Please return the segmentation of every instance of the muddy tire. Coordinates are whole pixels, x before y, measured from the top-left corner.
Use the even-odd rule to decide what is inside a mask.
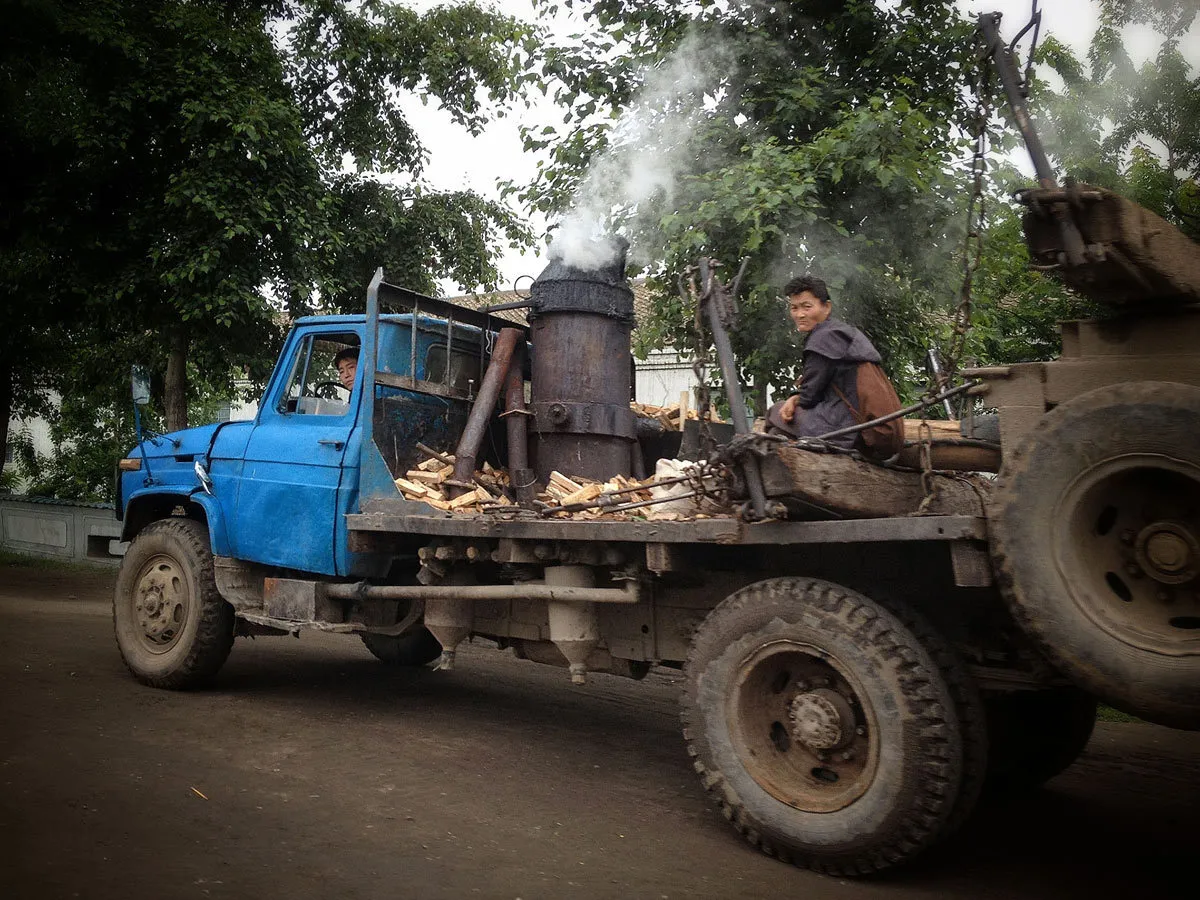
[[[862,595],[825,581],[782,577],[747,586],[722,602],[697,630],[687,662],[683,715],[685,738],[703,784],[741,834],[766,853],[828,874],[859,875],[881,870],[913,856],[943,836],[965,813],[957,804],[964,785],[964,741],[953,694],[926,644],[937,640],[916,617],[901,616]]]
[[[233,644],[235,617],[233,609],[218,593],[213,575],[213,561],[205,525],[190,519],[172,518],[152,522],[135,538],[123,560],[114,592],[113,620],[117,643],[127,668],[139,681],[154,687],[178,690],[200,687],[210,682],[228,657]]]
[[[1051,410],[1006,459],[988,512],[991,548],[999,586],[1016,620],[1054,664],[1080,688],[1127,712],[1169,726],[1200,729],[1200,440],[1200,388],[1176,383],[1142,382],[1100,388],[1071,399]]]
[[[987,785],[988,794],[999,797],[1033,790],[1067,769],[1083,752],[1093,732],[1097,713],[1096,699],[1074,687],[1051,690],[1023,691],[989,697],[986,702],[988,724],[991,741]]]
[[[403,635],[395,636],[367,633],[361,635],[364,645],[375,657],[385,664],[402,667],[417,667],[426,665],[438,659],[442,652],[442,646],[427,628],[418,625],[415,629]]]

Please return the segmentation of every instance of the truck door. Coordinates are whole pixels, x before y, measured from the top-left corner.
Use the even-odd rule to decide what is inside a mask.
[[[358,372],[351,392],[340,385],[334,359],[339,352],[359,345],[359,335],[341,328],[297,333],[287,347],[281,370],[287,377],[273,379],[247,445],[241,486],[237,503],[237,551],[241,559],[322,574],[336,574],[334,542],[338,492],[344,456],[356,423],[357,395],[361,389],[362,373]]]

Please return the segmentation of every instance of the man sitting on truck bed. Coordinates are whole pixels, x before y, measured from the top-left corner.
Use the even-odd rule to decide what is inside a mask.
[[[822,436],[898,410],[900,406],[898,396],[880,367],[881,357],[870,341],[860,330],[831,316],[832,306],[826,282],[808,275],[791,279],[784,288],[790,316],[798,331],[807,334],[802,357],[802,373],[797,392],[773,405],[768,413],[768,430],[797,438]],[[899,451],[903,443],[903,423],[899,418],[892,423],[830,439],[829,443],[846,448],[855,448],[877,458],[885,458]]]

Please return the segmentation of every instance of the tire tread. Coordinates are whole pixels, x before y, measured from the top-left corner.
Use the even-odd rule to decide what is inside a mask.
[[[149,523],[137,536],[128,552],[133,553],[139,543],[160,536],[176,541],[180,549],[190,557],[189,563],[197,575],[198,583],[193,585],[198,618],[195,636],[183,660],[169,674],[155,675],[139,670],[122,651],[123,662],[137,680],[149,686],[169,690],[187,690],[205,686],[211,682],[230,654],[233,645],[235,617],[233,609],[222,597],[216,587],[212,555],[205,526],[195,520],[182,517],[174,517]],[[114,630],[120,647],[120,635],[115,606],[122,601],[123,579],[119,574],[114,599]]]
[[[960,814],[947,809],[948,799],[958,796],[960,775],[952,761],[951,735],[957,727],[955,712],[941,704],[933,679],[946,672],[962,672],[952,664],[949,649],[921,619],[899,606],[885,608],[927,648],[931,647],[938,672],[931,672],[868,600],[822,580],[791,577],[759,582],[737,591],[715,608],[693,638],[684,670],[694,674],[721,653],[717,635],[745,609],[793,603],[795,596],[803,595],[806,603],[842,620],[848,630],[893,663],[902,676],[899,680],[921,722],[920,726],[927,739],[923,766],[928,774],[920,789],[922,794],[913,811],[883,845],[852,859],[830,860],[776,842],[771,846],[776,856],[802,868],[837,876],[859,876],[885,869],[917,853],[962,821],[973,802]],[[767,853],[767,842],[757,830],[742,801],[722,773],[706,762],[702,716],[689,691],[685,691],[682,713],[683,733],[703,786],[745,840]],[[972,759],[968,790],[977,795],[983,777],[977,760]],[[968,730],[975,734],[972,753],[985,752],[986,739],[978,739],[978,724],[973,722]],[[969,684],[963,679],[951,693],[967,697]]]

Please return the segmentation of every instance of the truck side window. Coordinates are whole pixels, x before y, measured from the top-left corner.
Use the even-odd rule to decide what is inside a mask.
[[[452,388],[467,392],[479,388],[481,373],[481,365],[478,352],[473,352],[454,350],[451,355],[449,379],[446,378],[447,350],[446,344],[436,344],[428,348],[425,360],[424,380],[432,383],[445,384]]]
[[[277,411],[286,414],[341,416],[349,411],[350,390],[342,386],[334,360],[338,353],[348,348],[358,348],[359,338],[353,334],[310,334],[303,338],[296,353],[285,389],[277,405]]]

